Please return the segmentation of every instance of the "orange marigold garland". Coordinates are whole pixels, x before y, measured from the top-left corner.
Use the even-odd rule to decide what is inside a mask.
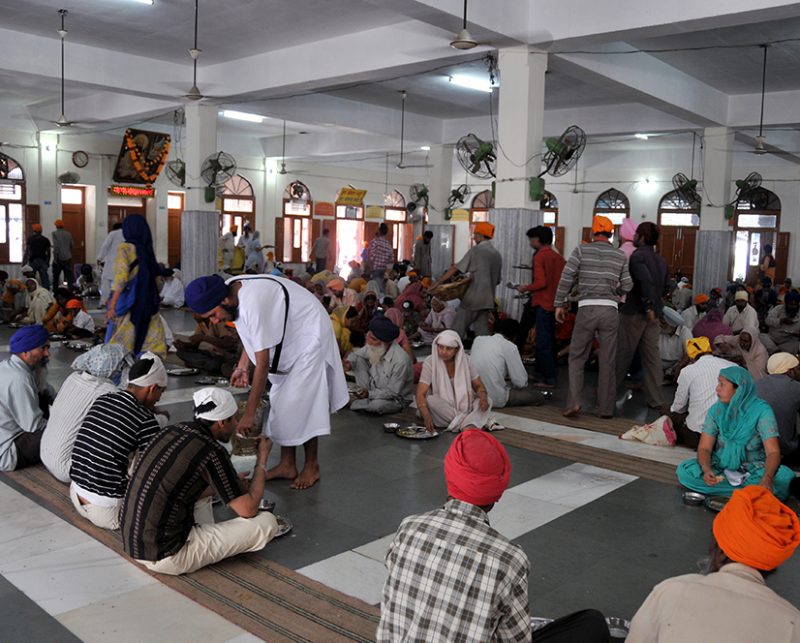
[[[166,135],[164,144],[160,154],[157,158],[151,159],[145,158],[143,152],[136,143],[130,129],[126,129],[124,138],[127,149],[133,165],[139,176],[148,184],[155,182],[163,168],[168,156],[171,140],[169,135]]]

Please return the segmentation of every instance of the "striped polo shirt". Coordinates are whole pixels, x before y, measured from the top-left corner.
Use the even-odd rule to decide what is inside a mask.
[[[209,486],[225,505],[243,494],[238,476],[224,447],[215,440],[210,431],[197,422],[168,426],[157,434],[137,460],[121,511],[121,528],[124,548],[127,554],[137,560],[157,561],[175,554],[183,547],[194,524],[194,505]]]
[[[102,498],[119,499],[124,497],[128,479],[127,474],[130,456],[145,447],[160,427],[152,411],[138,403],[134,395],[126,390],[120,390],[103,395],[96,399],[83,421],[76,437],[71,459],[70,478],[78,488],[78,493],[91,503],[102,504]]]
[[[600,241],[577,246],[564,266],[555,296],[555,307],[565,306],[571,288],[577,284],[579,304],[607,305],[616,306],[622,294],[631,290],[633,284],[628,268],[628,260],[624,253],[609,243]]]

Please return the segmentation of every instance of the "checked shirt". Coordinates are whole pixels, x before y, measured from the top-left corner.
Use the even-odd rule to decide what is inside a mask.
[[[524,552],[490,526],[486,513],[476,506],[452,498],[441,509],[407,518],[402,522],[389,548],[386,559],[389,575],[382,594],[381,618],[377,633],[377,641],[530,641],[532,637],[528,609],[528,584],[529,562]]]

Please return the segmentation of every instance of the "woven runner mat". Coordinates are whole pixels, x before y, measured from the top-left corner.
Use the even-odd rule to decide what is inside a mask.
[[[577,417],[567,418],[563,417],[561,407],[546,404],[540,406],[533,406],[511,407],[500,409],[496,411],[510,415],[549,422],[553,424],[584,429],[617,436],[624,433],[637,423],[634,419],[618,418],[602,419],[591,413],[581,413]]]
[[[380,614],[378,608],[329,588],[315,581],[253,553],[241,555],[186,575],[176,576],[152,574],[159,581],[266,641],[321,642],[350,641],[373,642]],[[52,512],[126,558],[119,533],[98,528],[76,514],[68,496],[68,487],[51,476],[42,465],[4,474],[3,480]]]

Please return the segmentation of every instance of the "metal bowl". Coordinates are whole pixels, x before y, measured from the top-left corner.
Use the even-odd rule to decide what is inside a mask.
[[[704,502],[705,506],[709,509],[717,512],[721,511],[730,499],[730,496],[709,496]]]
[[[531,617],[531,628],[533,632],[541,629],[547,625],[553,622],[553,619],[548,618],[536,617]]]
[[[263,498],[262,499],[258,507],[258,511],[273,512],[276,504],[274,500]]]
[[[392,423],[384,423],[383,426],[385,432],[388,433],[394,433],[400,428],[400,424],[391,422]]]
[[[699,506],[704,504],[706,497],[704,494],[692,491],[685,491],[682,496],[683,503],[690,506]]]
[[[631,622],[625,619],[617,617],[607,617],[606,622],[608,626],[610,635],[614,638],[625,639],[629,633]]]

